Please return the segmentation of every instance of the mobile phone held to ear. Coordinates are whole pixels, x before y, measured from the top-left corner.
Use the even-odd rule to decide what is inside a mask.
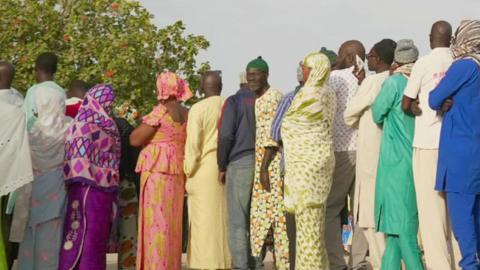
[[[357,54],[356,57],[356,74],[359,74],[364,68],[365,70],[365,63]]]

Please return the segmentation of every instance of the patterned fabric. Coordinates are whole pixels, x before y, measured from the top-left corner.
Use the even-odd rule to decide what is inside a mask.
[[[60,256],[59,270],[106,270],[106,255],[112,221],[113,205],[116,194],[109,192],[104,192],[99,189],[93,187],[82,183],[72,183],[68,189],[68,197],[67,212],[65,216],[64,231],[64,239]]]
[[[281,133],[281,125],[286,112],[287,112],[295,95],[297,91],[293,91],[285,95],[280,102],[277,109],[274,120],[273,121],[271,131],[271,136],[274,141],[279,142],[282,140]]]
[[[157,85],[157,100],[166,100],[172,96],[176,98],[179,101],[185,101],[191,98],[193,95],[189,87],[187,82],[174,73],[170,72],[162,72],[157,78],[156,87]]]
[[[63,170],[59,169],[55,171],[51,171],[36,177],[32,183],[32,188],[31,197],[27,208],[28,214],[28,219],[26,228],[21,242],[19,248],[18,262],[19,262],[18,270],[54,269],[58,269],[59,259],[62,241],[63,226],[62,225],[65,214],[66,190],[64,184]]]
[[[138,161],[136,171],[141,173],[139,212],[139,222],[137,260],[136,269],[141,270],[145,269],[160,270],[181,270],[182,244],[182,221],[185,186],[184,188],[185,179],[183,172],[184,148],[186,137],[186,125],[174,121],[164,106],[160,104],[148,115],[143,120],[144,124],[158,127],[153,137],[141,153]]]
[[[410,75],[412,71],[414,64],[415,63],[411,63],[400,66],[393,71],[393,74],[401,74],[405,76],[406,77],[410,77]]]
[[[335,114],[336,99],[335,94],[324,83],[327,79],[330,72],[330,62],[324,54],[314,53],[305,58],[304,65],[312,69],[305,85],[296,95],[284,119],[282,127],[285,162],[285,191],[284,200],[286,209],[296,215],[297,232],[296,269],[325,269],[329,267],[324,234],[325,229],[326,201],[330,191],[335,160],[332,144],[332,127]]]
[[[118,222],[118,266],[120,270],[134,270],[136,266],[137,237],[138,229],[138,206],[139,180],[140,176],[135,172],[135,168],[139,153],[139,149],[132,147],[129,141],[129,137],[134,128],[124,118],[114,118],[120,133],[122,151],[120,165],[120,189],[118,205],[120,214]]]
[[[18,261],[20,270],[47,269],[57,269],[62,238],[62,227],[66,197],[66,193],[62,169],[64,153],[65,132],[68,128],[69,118],[65,116],[65,93],[63,89],[53,82],[44,82],[34,86],[28,90],[24,105],[27,115],[27,123],[31,123],[29,129],[29,141],[35,178],[32,184],[31,197],[20,199],[24,202],[28,202],[28,206],[22,205],[19,209],[28,211],[28,215],[24,213],[18,213],[17,217],[28,217],[22,241],[20,244]]]
[[[115,94],[113,88],[109,85],[97,85],[89,90],[77,115],[72,126],[68,130],[66,135],[65,150],[65,158],[64,171],[66,184],[80,182],[107,190],[118,190],[119,178],[120,146],[120,139],[118,130],[116,125],[110,114],[111,107],[115,99]]]
[[[175,175],[179,174],[183,174],[183,164],[184,152],[183,154],[184,143],[186,136],[186,126],[173,121],[173,119],[167,114],[167,109],[164,105],[160,104],[154,108],[150,114],[146,115],[143,119],[143,123],[153,127],[159,127],[153,139],[142,150],[139,157],[136,168],[136,172],[140,173],[145,171],[166,173]]]
[[[343,114],[346,108],[347,103],[349,102],[356,93],[358,89],[358,80],[353,74],[353,67],[345,69],[332,71],[329,80],[330,88],[336,93],[337,99],[337,109],[334,122],[333,140],[335,152],[344,151],[355,151],[357,146],[357,131],[354,129],[347,126],[343,119]]]
[[[480,65],[480,20],[465,20],[461,22],[461,23],[456,32],[452,42],[452,50],[455,58],[458,59],[468,57],[475,59]]]
[[[297,243],[296,267],[295,270],[329,269],[328,257],[324,238],[325,230],[325,221],[326,209],[324,204],[320,207],[316,208],[307,208],[295,215],[297,235],[296,239]]]
[[[251,245],[253,256],[259,257],[269,230],[273,226],[274,244],[277,268],[280,270],[289,268],[288,256],[288,239],[286,231],[286,220],[283,202],[283,182],[281,177],[280,156],[277,152],[269,167],[269,172],[271,191],[267,192],[263,189],[260,180],[260,170],[266,147],[276,147],[277,143],[271,139],[271,127],[277,107],[283,95],[276,89],[270,88],[259,98],[257,98],[255,106],[256,126],[256,141],[255,154],[256,158],[255,167],[255,177],[253,187],[251,206],[250,221]]]
[[[138,224],[137,226],[138,212],[138,198],[135,184],[126,179],[122,179],[120,182],[119,209],[120,215],[118,227],[119,238],[118,263],[118,268],[121,270],[134,270],[136,262],[137,240]]]
[[[285,206],[289,212],[299,212],[308,207],[317,207],[325,203],[330,190],[334,163],[334,155],[332,147],[332,128],[335,111],[335,93],[321,84],[317,87],[307,86],[303,87],[296,95],[284,119],[282,127],[284,149],[285,153]],[[318,64],[314,65],[312,72],[318,73],[315,79],[309,79],[306,85],[319,85],[318,82],[327,78],[330,70],[329,61],[327,57],[323,55],[318,60]]]

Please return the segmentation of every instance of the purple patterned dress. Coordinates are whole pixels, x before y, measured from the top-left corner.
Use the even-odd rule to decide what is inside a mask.
[[[97,85],[88,92],[73,124],[67,132],[65,147],[65,156],[64,173],[68,196],[67,213],[65,218],[63,242],[61,252],[59,269],[98,270],[106,269],[106,254],[114,213],[114,206],[119,186],[119,171],[120,149],[119,133],[113,119],[110,115],[110,109],[115,98],[115,93],[110,85]]]

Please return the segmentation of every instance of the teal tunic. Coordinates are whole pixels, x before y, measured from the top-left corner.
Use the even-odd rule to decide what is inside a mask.
[[[414,117],[403,112],[401,106],[404,90],[408,81],[406,77],[400,74],[394,74],[385,81],[379,94],[372,105],[372,113],[374,121],[378,124],[383,126],[383,130],[377,174],[375,198],[375,216],[377,231],[385,233],[398,235],[402,233],[416,233],[418,229],[418,219],[416,197],[413,179],[412,164],[412,144],[414,132]]]

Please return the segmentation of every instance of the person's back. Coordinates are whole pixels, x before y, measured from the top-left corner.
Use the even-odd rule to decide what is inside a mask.
[[[64,146],[65,134],[69,124],[69,119],[65,115],[65,105],[66,95],[64,90],[54,82],[54,75],[56,71],[58,59],[53,53],[43,53],[37,58],[35,66],[35,75],[37,83],[28,90],[23,108],[27,116],[27,126],[31,151],[33,169],[35,174],[35,178],[32,184],[32,189],[27,227],[22,241],[19,248],[19,269],[23,270],[32,269],[58,269],[59,254],[62,238],[62,227],[57,225],[63,222],[66,197],[63,172],[63,164],[65,152]],[[22,209],[26,206],[16,205],[15,211]],[[33,256],[26,256],[29,252]]]
[[[221,110],[224,103],[224,99],[220,96],[212,96],[201,101],[193,105],[190,111],[191,115],[196,118],[199,122],[202,133],[202,143],[201,154],[200,152],[202,158],[213,153],[217,154],[216,153],[217,147],[217,141],[218,131],[217,129],[220,118]]]
[[[414,117],[404,112],[401,107],[401,103],[404,90],[408,81],[406,77],[400,74],[394,74],[385,81],[382,87],[392,92],[388,94],[388,99],[376,100],[375,108],[372,108],[374,111],[373,115],[374,121],[378,123],[380,118],[384,117],[382,138],[388,138],[393,134],[397,137],[403,140],[394,143],[401,144],[406,148],[410,148],[413,140],[414,126]],[[389,111],[384,115],[379,114],[380,101],[386,102],[383,105],[390,107]]]
[[[235,95],[231,96],[225,101],[219,125],[218,140],[218,161],[220,170],[225,172],[227,164],[248,155],[254,155],[255,147],[255,94],[247,88],[243,89],[240,89]]]
[[[404,40],[397,41],[397,46],[395,50],[395,62],[397,66],[394,70],[394,75],[390,76],[383,84],[381,89],[372,106],[372,114],[374,122],[382,126],[383,131],[376,179],[375,200],[375,223],[377,231],[385,234],[387,238],[385,251],[382,257],[381,269],[393,269],[400,268],[402,260],[408,269],[424,270],[422,258],[417,239],[418,227],[418,214],[415,189],[413,180],[412,159],[412,142],[414,133],[415,121],[413,116],[404,112],[402,106],[403,95],[414,63],[418,57],[418,50],[412,40]]]
[[[152,113],[144,118],[144,123],[157,122],[158,126],[153,136],[142,150],[140,153],[139,160],[136,167],[137,172],[149,171],[176,175],[181,173],[183,165],[184,150],[184,146],[186,134],[186,123],[178,122],[173,117],[164,105],[157,105],[154,109]]]
[[[432,110],[428,107],[428,95],[442,79],[453,61],[453,57],[449,48],[435,48],[427,55],[420,58],[415,64],[412,70],[412,74],[405,90],[405,95],[413,99],[418,98],[419,103],[419,107],[422,111],[421,115],[415,117],[417,131],[415,132],[413,146],[425,149],[434,149],[438,148],[440,130],[441,126],[441,116],[436,111]],[[434,134],[436,136],[425,136]]]
[[[468,170],[465,169],[465,160],[477,160],[478,154],[477,146],[480,141],[477,136],[480,134],[480,117],[471,117],[480,115],[480,67],[478,63],[471,59],[462,59],[454,62],[447,73],[449,79],[441,82],[436,92],[430,93],[430,106],[440,109],[446,92],[441,93],[448,88],[449,96],[453,99],[453,104],[450,110],[443,115],[442,133],[440,141],[439,168],[437,175],[437,190],[444,190],[452,192],[471,192],[473,191],[480,192],[480,175],[475,172],[480,170],[480,166],[476,163],[471,163]],[[456,181],[447,179],[464,179],[466,176],[470,181]],[[444,157],[449,156],[448,163]],[[470,171],[472,175],[465,175]],[[458,76],[456,80],[451,80],[455,77]]]

